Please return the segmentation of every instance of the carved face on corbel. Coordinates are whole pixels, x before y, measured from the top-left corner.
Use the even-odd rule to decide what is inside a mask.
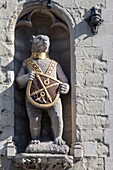
[[[35,36],[33,35],[31,40],[32,44],[32,46],[31,51],[34,52],[40,52],[38,53],[44,52],[48,52],[49,51],[50,41],[48,36],[44,35],[39,35]]]

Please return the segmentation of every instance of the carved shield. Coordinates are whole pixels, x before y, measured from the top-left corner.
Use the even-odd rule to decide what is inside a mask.
[[[52,106],[56,103],[58,99],[60,94],[59,91],[59,84],[61,83],[60,81],[49,76],[45,74],[36,74],[36,76],[33,80],[29,80],[27,87],[26,94],[30,102],[35,106],[39,108],[48,108]]]

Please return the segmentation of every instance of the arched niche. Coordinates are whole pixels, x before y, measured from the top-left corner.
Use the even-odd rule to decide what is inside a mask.
[[[70,90],[69,94],[62,96],[63,110],[64,129],[63,138],[69,146],[75,143],[76,138],[75,137],[75,103],[76,105],[75,96],[75,69],[74,46],[74,28],[75,24],[70,14],[65,10],[61,7],[55,4],[54,3],[51,9],[37,5],[31,5],[25,8],[20,14],[17,21],[15,31],[15,76],[16,76],[23,61],[31,55],[31,51],[30,37],[33,35],[44,34],[49,36],[51,41],[50,51],[49,54],[51,58],[59,62],[68,78],[70,85]],[[23,151],[27,145],[30,139],[29,124],[25,106],[25,89],[19,91],[15,84],[15,140],[19,149],[19,152]]]

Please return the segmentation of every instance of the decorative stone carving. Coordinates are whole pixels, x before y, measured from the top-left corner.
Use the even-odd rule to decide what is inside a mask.
[[[26,152],[37,152],[54,153],[58,153],[58,151],[61,153],[67,153],[69,149],[68,150],[68,146],[60,147],[58,145],[58,149],[56,149],[58,144],[59,145],[65,145],[65,141],[63,141],[62,137],[63,129],[62,108],[61,100],[60,97],[60,93],[64,94],[68,94],[69,88],[68,81],[60,65],[55,61],[50,59],[47,53],[49,49],[50,41],[49,42],[49,37],[44,35],[40,35],[36,36],[33,36],[31,41],[32,43],[32,50],[31,48],[32,53],[31,57],[23,62],[22,66],[19,72],[16,80],[19,87],[19,88],[23,88],[27,86],[27,90],[26,92],[27,96],[26,101],[26,107],[30,123],[30,130],[32,139],[29,146],[26,150]],[[42,139],[40,135],[41,129],[41,125],[42,109],[46,109],[47,112],[51,120],[51,125],[53,133],[53,143],[52,145],[50,141],[46,140],[49,144],[48,146],[48,143],[43,151],[40,146],[40,142],[43,142],[43,137]]]
[[[103,21],[101,17],[101,14],[100,14],[98,9],[96,7],[92,7],[90,11],[91,11],[91,12],[90,16],[86,19],[86,21],[91,28],[91,31],[94,35],[98,33],[98,29],[101,24]]]
[[[17,167],[18,167],[22,168],[26,170],[35,170],[33,169],[42,170],[56,170],[60,169],[65,170],[63,169],[69,168],[73,166],[73,158],[74,157],[65,155],[59,154],[61,155],[57,154],[52,155],[54,154],[20,154],[16,156],[14,160],[16,168]]]

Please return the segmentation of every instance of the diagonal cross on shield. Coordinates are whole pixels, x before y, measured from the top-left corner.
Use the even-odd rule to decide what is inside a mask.
[[[46,74],[44,74],[36,63],[31,59],[27,59],[27,64],[29,64],[33,71],[34,70],[36,74],[36,75],[34,79],[33,80],[29,80],[27,86],[26,93],[27,97],[31,103],[35,106],[39,108],[48,108],[52,106],[56,103],[58,99],[60,94],[59,91],[59,84],[63,83],[62,82],[54,78],[49,75],[50,71],[49,67],[50,68],[53,70],[52,67],[52,65],[55,66],[54,62],[53,64],[53,59],[49,66],[47,71]]]

